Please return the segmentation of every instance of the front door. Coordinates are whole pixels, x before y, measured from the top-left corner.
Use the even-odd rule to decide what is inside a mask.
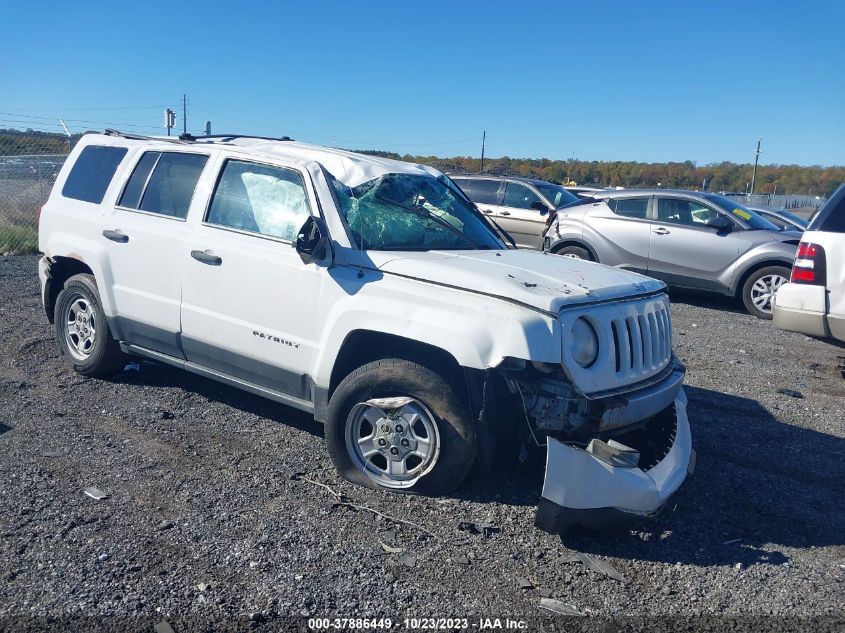
[[[316,347],[316,310],[324,269],[303,263],[291,244],[306,219],[317,207],[308,174],[301,170],[229,158],[223,164],[205,216],[196,222],[183,253],[182,342],[187,360],[223,374],[306,401],[312,398],[308,376]]]
[[[525,184],[513,182],[507,182],[502,207],[497,210],[497,221],[515,240],[519,248],[539,249],[541,247],[542,235],[548,220],[548,207],[539,195]]]
[[[678,198],[658,198],[657,219],[652,225],[648,271],[649,275],[663,280],[668,284],[718,291],[725,291],[730,285],[730,271],[741,252],[745,242],[736,234],[742,228],[735,224],[735,230],[730,232],[719,231],[706,225],[707,220],[717,216],[730,218],[716,209],[697,201]]]

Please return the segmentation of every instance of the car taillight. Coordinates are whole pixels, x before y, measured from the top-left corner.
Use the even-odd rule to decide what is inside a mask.
[[[800,242],[793,265],[790,281],[794,283],[814,285],[825,285],[826,281],[826,260],[824,248],[816,244]]]

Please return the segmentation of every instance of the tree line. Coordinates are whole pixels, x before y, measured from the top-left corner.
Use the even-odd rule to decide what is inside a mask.
[[[512,158],[506,157],[485,159],[483,174],[518,176],[540,179],[558,183],[633,188],[668,188],[739,192],[744,194],[751,181],[753,165],[726,161],[699,166],[693,161],[657,163],[646,163],[634,161],[586,161],[574,159],[563,160]],[[845,166],[811,166],[770,164],[758,166],[753,192],[760,194],[784,194],[828,196],[845,180]],[[445,158],[433,156],[414,156],[376,150],[355,150],[362,153],[400,160],[427,164],[447,173],[481,173],[481,159],[465,156]]]
[[[488,174],[530,177],[559,183],[632,188],[650,188],[655,187],[717,191],[745,192],[752,175],[752,165],[726,161],[699,166],[693,161],[657,163],[647,163],[632,161],[596,161],[513,158],[505,157],[485,159],[483,172]],[[758,166],[754,192],[761,194],[784,194],[828,196],[845,180],[845,166],[809,166],[772,164]],[[31,130],[0,130],[0,156],[41,153],[48,154],[65,154],[82,135],[76,133],[69,139],[61,134]],[[354,150],[361,153],[430,165],[446,173],[481,173],[481,162],[479,158],[464,156],[445,158],[434,156],[418,156],[378,150]]]

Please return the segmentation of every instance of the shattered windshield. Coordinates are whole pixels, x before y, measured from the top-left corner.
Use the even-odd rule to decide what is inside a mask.
[[[456,250],[505,249],[504,245],[485,221],[469,203],[443,179],[415,174],[385,174],[351,189],[332,177],[331,179],[340,205],[340,210],[357,246],[365,250]]]

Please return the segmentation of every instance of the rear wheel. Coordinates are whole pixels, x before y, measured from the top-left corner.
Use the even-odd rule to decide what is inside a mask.
[[[585,248],[577,246],[566,246],[554,251],[554,254],[568,258],[589,261],[595,261],[590,252]]]
[[[59,349],[65,359],[78,373],[88,376],[101,376],[116,373],[123,367],[126,358],[111,334],[102,306],[94,277],[89,274],[80,274],[70,277],[57,297],[54,315],[55,335]]]
[[[371,488],[419,492],[427,494],[444,494],[458,487],[472,468],[477,451],[476,430],[465,402],[442,375],[422,365],[402,359],[385,359],[366,364],[350,374],[339,384],[330,401],[325,436],[329,453],[340,474],[349,481]]]
[[[761,319],[770,320],[773,316],[772,312],[774,296],[780,286],[789,281],[790,269],[782,266],[769,266],[756,271],[747,278],[741,291],[741,297],[744,305],[749,313]]]

